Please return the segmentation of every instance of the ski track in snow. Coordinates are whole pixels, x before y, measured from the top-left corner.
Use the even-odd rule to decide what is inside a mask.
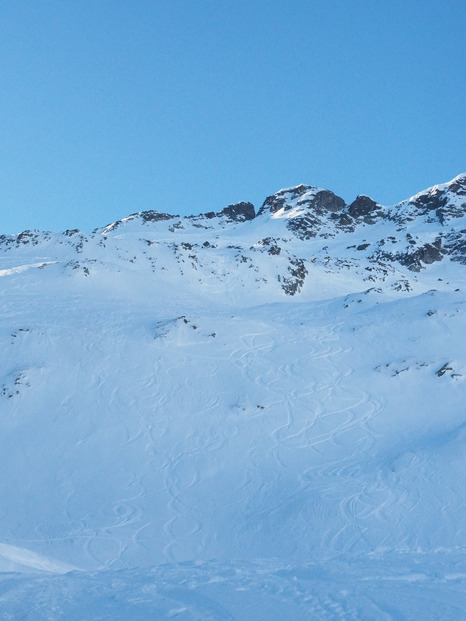
[[[90,377],[89,390],[115,412],[112,433],[123,451],[143,450],[147,466],[142,471],[130,465],[114,498],[100,505],[100,520],[81,518],[82,530],[69,536],[74,542],[81,540],[86,568],[125,568],[138,551],[149,558],[158,547],[158,556],[171,563],[190,558],[211,558],[218,534],[199,498],[205,497],[211,473],[222,476],[224,456],[235,455],[235,446],[242,446],[241,463],[232,481],[231,495],[223,493],[222,500],[209,499],[214,518],[221,523],[234,508],[231,497],[244,511],[230,522],[232,551],[254,546],[255,538],[263,539],[259,547],[274,546],[269,530],[288,523],[287,506],[293,503],[307,514],[318,516],[323,505],[332,507],[333,517],[312,544],[320,557],[365,553],[379,546],[393,547],[400,511],[412,511],[420,501],[418,494],[393,476],[391,486],[379,472],[370,477],[362,476],[365,463],[371,463],[379,437],[372,424],[383,411],[385,402],[352,381],[355,369],[341,364],[342,355],[351,360],[351,349],[341,340],[340,325],[302,325],[298,336],[283,326],[254,321],[256,330],[234,330],[229,340],[237,340],[237,348],[215,349],[200,344],[187,347],[182,341],[174,353],[165,345],[155,351],[144,373],[126,358],[123,347],[124,330],[110,327],[84,342],[83,353],[76,365],[77,377]],[[229,368],[239,395],[237,419],[225,409],[224,396],[215,393],[215,379]],[[155,520],[147,500],[157,492],[163,498],[164,510]],[[53,348],[55,327],[40,330],[37,338],[44,348]],[[90,426],[78,442],[83,446],[101,441],[94,426]],[[74,522],[77,496],[72,490],[67,497],[64,512]],[[303,526],[288,540],[285,549],[299,555],[298,534]],[[120,386],[112,377],[134,377],[132,386]],[[74,407],[70,395],[62,399],[61,410]],[[254,431],[267,420],[268,436]],[[248,419],[253,434],[247,439],[245,424]],[[189,404],[182,395],[196,396]],[[122,323],[117,313],[114,325]],[[373,523],[381,525],[379,534]],[[129,314],[125,322],[134,321]]]
[[[262,621],[352,620],[395,621],[399,619],[416,619],[420,611],[426,621],[461,619],[466,598],[464,594],[465,574],[446,574],[445,557],[435,555],[423,560],[423,571],[418,571],[402,556],[394,560],[398,569],[376,558],[369,564],[337,562],[330,565],[311,564],[299,567],[268,563],[223,562],[169,564],[144,572],[140,570],[124,570],[119,572],[75,573],[49,577],[33,576],[26,579],[18,574],[0,574],[0,587],[3,618],[32,620],[53,619],[79,619],[86,621],[93,619],[169,619],[178,618],[192,621],[244,620],[253,618]],[[449,598],[444,586],[449,585]]]
[[[369,422],[383,410],[383,404],[371,397],[369,393],[340,387],[342,380],[350,378],[353,369],[348,368],[342,374],[332,362],[332,357],[338,357],[342,353],[337,331],[329,327],[316,329],[310,341],[313,350],[303,354],[291,363],[277,366],[272,352],[276,341],[268,334],[249,334],[240,338],[245,352],[240,349],[232,354],[241,368],[246,379],[268,389],[274,397],[271,401],[286,414],[286,420],[272,431],[273,445],[269,450],[270,460],[275,466],[275,478],[261,481],[254,495],[260,495],[278,483],[283,473],[290,469],[280,455],[282,449],[291,443],[295,446],[306,447],[322,456],[322,463],[295,473],[300,488],[291,496],[285,497],[277,507],[267,506],[266,512],[268,517],[297,497],[306,495],[316,477],[320,479],[331,474],[333,481],[352,477],[346,464],[363,462],[376,441]],[[366,483],[362,489],[340,500],[339,509],[343,526],[326,542],[322,546],[335,554],[351,553],[358,542],[362,542],[368,551],[372,545],[365,540],[364,527],[360,524],[359,515],[366,517],[381,510],[377,500],[378,482],[371,489]],[[312,375],[303,377],[299,370],[309,368],[309,360],[314,364],[325,365],[324,374],[320,368],[320,383],[312,382]],[[339,450],[337,467],[329,466],[325,448],[330,443]],[[295,420],[294,411],[302,412],[303,397],[312,403],[312,412]],[[345,435],[356,430],[358,434],[358,442],[351,444],[345,442]],[[304,378],[304,386],[287,392],[284,386],[294,386]]]

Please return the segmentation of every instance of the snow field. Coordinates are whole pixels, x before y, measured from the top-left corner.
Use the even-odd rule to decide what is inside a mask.
[[[464,343],[455,337],[464,329],[464,295],[460,292],[435,292],[391,301],[376,293],[352,300],[263,305],[251,308],[204,308],[192,299],[187,309],[164,299],[151,302],[152,292],[132,301],[62,291],[50,310],[48,292],[27,295],[12,288],[2,320],[2,383],[15,394],[2,396],[2,452],[6,469],[1,485],[3,542],[15,548],[18,567],[37,568],[27,555],[41,555],[44,567],[75,567],[83,572],[63,579],[17,579],[6,589],[8,609],[14,610],[18,589],[32,589],[32,600],[47,586],[68,615],[64,592],[82,616],[91,613],[95,604],[78,602],[91,582],[104,585],[96,600],[106,609],[113,582],[106,582],[115,570],[124,571],[120,598],[134,579],[135,588],[145,588],[156,564],[182,572],[183,563],[208,563],[214,558],[229,567],[233,558],[245,563],[271,563],[271,599],[260,610],[283,604],[292,618],[391,618],[384,585],[392,582],[372,576],[372,554],[382,558],[389,575],[399,554],[416,558],[423,576],[423,555],[451,553],[460,567],[466,537],[460,523],[464,508],[464,421],[463,398]],[[365,563],[379,597],[351,608],[347,597],[322,596],[322,582],[304,582],[299,589],[321,603],[293,610],[289,593],[272,567],[329,566],[349,558]],[[212,600],[229,604],[220,612],[199,597],[204,591],[196,564],[191,569],[196,586],[187,593],[152,599],[140,604],[145,616],[160,606],[160,615],[196,618],[231,618],[230,590],[264,588],[250,576],[241,587],[227,580]],[[426,580],[402,578],[407,606],[418,587],[431,606]],[[444,580],[434,588],[447,593],[458,581]],[[444,363],[451,363],[453,370],[437,376]]]
[[[250,222],[216,226],[207,218],[146,222],[135,216],[92,236],[70,231],[60,235],[31,232],[0,243],[0,452],[4,469],[0,482],[0,611],[4,619],[238,619],[296,620],[303,619],[461,619],[466,617],[465,441],[466,309],[464,266],[445,258],[418,273],[393,262],[373,263],[375,247],[403,253],[410,244],[399,220],[388,218],[353,232],[330,227],[322,238],[298,239],[285,226],[303,207],[290,189],[292,208],[276,217],[264,214]],[[405,226],[434,243],[437,229],[430,212]],[[295,296],[285,292],[294,277]],[[453,213],[452,220],[457,229],[463,220]]]

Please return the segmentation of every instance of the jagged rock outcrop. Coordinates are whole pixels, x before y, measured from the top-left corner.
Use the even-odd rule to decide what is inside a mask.
[[[442,225],[449,222],[454,219],[462,217],[466,214],[466,173],[455,178],[451,182],[434,186],[415,195],[408,200],[401,202],[398,211],[398,217],[404,210],[406,213],[406,220],[410,221],[419,216],[424,216],[427,222],[438,222]]]
[[[281,190],[275,194],[266,198],[257,215],[262,216],[269,214],[276,218],[287,218],[287,228],[302,240],[314,238],[324,227],[329,217],[340,219],[346,217],[342,213],[346,205],[343,199],[337,196],[333,192],[312,186],[300,185],[295,187]]]
[[[441,261],[445,253],[442,249],[442,244],[441,240],[436,240],[435,242],[426,244],[417,248],[412,253],[408,252],[398,258],[398,261],[412,271],[419,272],[425,265],[429,265],[437,261]]]
[[[300,185],[293,188],[285,189],[281,190],[275,194],[266,198],[257,215],[269,212],[274,215],[283,209],[285,213],[294,208],[305,208],[320,216],[328,212],[338,212],[346,206],[344,200],[337,196],[331,191],[305,185]]]
[[[240,222],[254,219],[255,215],[255,209],[253,204],[249,202],[242,201],[235,204],[229,205],[222,210],[219,214],[226,216],[231,220]]]
[[[380,209],[380,205],[379,205],[373,200],[369,197],[364,195],[359,195],[348,207],[348,214],[353,218],[358,218],[368,216],[372,214],[377,210]]]
[[[146,211],[138,212],[131,214],[127,217],[117,221],[107,226],[105,229],[106,232],[109,232],[118,228],[123,224],[136,219],[140,219],[144,224],[172,220],[180,216],[178,216],[154,210],[148,210]],[[96,232],[100,229],[96,229],[95,232]]]

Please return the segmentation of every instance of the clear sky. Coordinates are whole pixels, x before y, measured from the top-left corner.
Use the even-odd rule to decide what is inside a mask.
[[[0,15],[0,234],[36,228],[60,231],[70,227],[90,230],[140,210],[155,209],[184,215],[220,210],[228,204],[247,199],[259,207],[265,197],[283,187],[304,183],[329,188],[349,202],[358,194],[367,194],[384,204],[392,204],[428,186],[449,180],[466,169],[466,1],[457,0],[100,0],[2,0]]]

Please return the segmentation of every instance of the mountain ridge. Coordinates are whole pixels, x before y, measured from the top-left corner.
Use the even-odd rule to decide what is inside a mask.
[[[59,234],[26,230],[15,236],[0,236],[0,252],[5,257],[17,252],[26,256],[46,252],[44,266],[59,263],[91,277],[98,265],[105,264],[109,256],[113,266],[139,262],[140,269],[154,273],[179,271],[190,286],[211,284],[227,276],[233,283],[238,298],[245,294],[238,289],[256,288],[293,295],[299,294],[314,273],[321,279],[326,274],[349,273],[361,281],[361,289],[367,283],[397,290],[416,288],[416,275],[445,260],[466,264],[466,175],[459,175],[450,182],[429,188],[391,207],[385,207],[364,196],[359,196],[349,205],[330,191],[304,185],[280,190],[266,199],[256,215],[252,203],[241,202],[228,206],[216,214],[211,213],[181,217],[154,211],[136,213],[88,234],[74,229]]]
[[[287,196],[292,200],[298,197],[297,206],[302,207],[310,203],[310,208],[319,213],[329,211],[334,213],[347,209],[348,214],[354,218],[369,214],[376,209],[386,211],[400,206],[424,203],[429,210],[439,206],[443,206],[447,199],[445,195],[449,193],[461,196],[466,196],[466,172],[458,175],[449,182],[435,185],[419,192],[409,198],[390,206],[384,206],[365,195],[358,195],[354,201],[348,204],[340,197],[329,190],[315,186],[301,184],[279,190],[265,199],[256,214],[252,203],[243,201],[228,205],[219,212],[210,212],[194,215],[182,216],[189,219],[205,217],[209,219],[222,216],[229,215],[231,219],[241,221],[250,220],[267,212],[276,213],[285,205],[283,211],[287,213],[291,208]],[[143,211],[134,213],[127,217],[108,225],[104,228],[112,227],[135,217],[141,217],[144,222],[180,218],[180,216],[154,211]],[[430,201],[425,201],[428,196]]]

